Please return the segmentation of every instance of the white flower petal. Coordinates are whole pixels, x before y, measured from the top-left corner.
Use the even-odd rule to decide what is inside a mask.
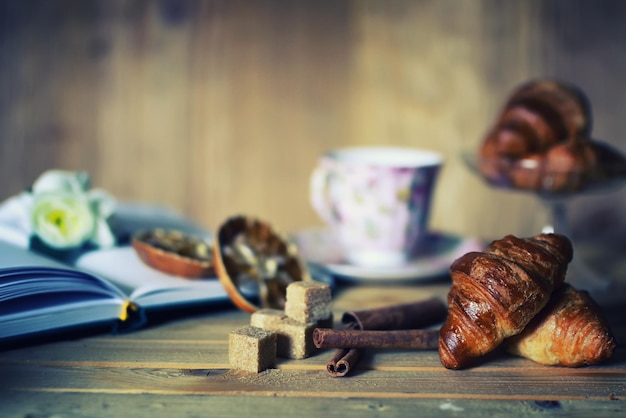
[[[93,213],[98,217],[107,218],[112,215],[115,211],[116,205],[116,201],[109,193],[102,189],[91,189],[87,194]]]
[[[33,198],[31,194],[25,192],[14,196],[4,201],[0,206],[0,223],[11,226],[12,227],[23,232],[27,236],[31,235],[32,231],[29,215],[33,204]]]
[[[78,247],[91,238],[95,230],[95,224],[96,220],[91,211],[90,205],[84,194],[60,193],[43,193],[35,196],[31,214],[31,220],[34,233],[45,243],[51,247],[60,249]]]
[[[40,175],[39,177],[34,183],[32,189],[33,194],[38,194],[52,192],[58,192],[81,193],[85,192],[89,186],[89,175],[84,172],[79,172],[60,170],[49,170]]]
[[[115,244],[115,238],[107,222],[103,219],[99,219],[96,221],[96,225],[94,233],[90,241],[95,245],[101,248],[112,248]]]
[[[29,214],[33,203],[33,198],[31,194],[25,192],[14,196],[6,200],[0,204],[0,239],[4,241],[9,242],[19,247],[28,248],[32,230]]]

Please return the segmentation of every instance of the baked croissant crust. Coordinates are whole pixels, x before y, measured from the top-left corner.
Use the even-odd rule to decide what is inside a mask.
[[[529,81],[514,90],[480,145],[478,153],[478,168],[489,182],[500,186],[554,192],[569,192],[591,187],[626,176],[626,157],[618,150],[592,137],[591,133],[592,121],[591,104],[583,90],[575,85],[556,80],[540,79]]]
[[[494,349],[505,339],[521,332],[531,320],[548,302],[553,291],[563,283],[567,267],[573,256],[572,244],[567,237],[556,234],[542,234],[529,238],[520,238],[510,235],[493,242],[482,252],[470,252],[456,260],[451,266],[452,286],[448,295],[448,318],[440,329],[439,344],[440,361],[446,368],[457,369],[465,367],[472,359],[486,354]]]
[[[597,306],[587,293],[575,289],[568,284],[564,284],[553,295],[549,303],[529,324],[522,333],[506,341],[507,351],[545,365],[554,365],[576,367],[598,363],[608,358],[613,354],[616,344],[608,326]]]

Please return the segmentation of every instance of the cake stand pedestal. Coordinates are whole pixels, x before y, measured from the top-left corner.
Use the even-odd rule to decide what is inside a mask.
[[[585,290],[598,297],[608,292],[611,286],[612,280],[597,272],[585,262],[573,239],[568,218],[568,205],[573,196],[558,196],[554,197],[550,196],[540,195],[540,199],[549,212],[549,218],[550,222],[543,228],[542,232],[551,233],[555,233],[566,236],[571,239],[574,250],[574,255],[572,260],[568,266],[566,281],[578,289]]]

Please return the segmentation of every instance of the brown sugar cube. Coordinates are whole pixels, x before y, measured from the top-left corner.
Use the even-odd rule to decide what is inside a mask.
[[[291,318],[285,316],[283,320],[273,326],[270,330],[276,333],[277,349],[276,347],[277,357],[296,359],[302,359],[311,356],[316,350],[313,341],[313,332],[317,325],[316,323],[302,323]]]
[[[320,320],[326,320],[331,317],[331,290],[329,285],[324,283],[308,280],[310,281],[300,281],[292,283],[287,287],[286,292],[285,312],[288,317],[303,323],[309,323],[316,322]]]
[[[302,323],[286,316],[284,311],[276,309],[261,309],[251,314],[250,325],[260,328],[275,332],[277,335],[277,356],[287,358],[299,359],[308,357],[316,350],[312,341],[312,332],[315,327],[328,328],[333,328],[333,317],[332,313],[328,318],[312,323]]]
[[[261,309],[251,314],[250,321],[250,325],[260,328],[268,330],[274,330],[275,326],[286,318],[285,312],[283,310],[275,309]]]
[[[270,309],[263,309],[252,313],[250,321],[251,325],[257,327],[276,333],[276,352],[277,356],[285,358],[298,359],[309,357],[316,349],[314,345],[312,335],[314,329],[319,325],[316,323],[302,323],[286,316],[282,310]]]
[[[274,367],[276,362],[276,334],[270,331],[248,325],[233,331],[229,334],[229,361],[232,368],[257,373]]]
[[[251,314],[250,325],[260,328],[270,330],[274,330],[277,324],[284,320],[287,316],[283,310],[275,309],[269,309],[265,308],[257,311]],[[334,324],[334,318],[332,312],[327,318],[316,321],[316,326],[322,328],[333,328]]]

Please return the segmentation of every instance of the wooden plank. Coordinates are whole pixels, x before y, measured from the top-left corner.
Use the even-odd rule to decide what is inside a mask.
[[[10,382],[3,378],[2,389],[67,393],[102,393],[119,394],[123,393],[177,395],[193,394],[198,395],[236,395],[244,392],[249,396],[267,396],[324,398],[364,397],[372,399],[449,399],[554,400],[602,400],[623,399],[626,395],[626,374],[581,372],[576,375],[563,375],[536,370],[513,372],[436,371],[404,372],[370,371],[344,379],[332,378],[323,370],[286,370],[272,369],[259,374],[234,373],[223,369],[196,370],[157,368],[59,367],[28,365],[0,365],[1,376],[11,376]]]
[[[262,398],[242,395],[224,396],[197,396],[193,395],[167,396],[151,394],[132,395],[128,394],[101,394],[33,392],[12,391],[4,393],[2,399],[12,399],[0,404],[0,412],[4,416],[93,416],[112,417],[127,416],[129,411],[138,411],[133,416],[149,416],[153,418],[170,418],[174,416],[208,416],[231,417],[275,416],[279,413],[284,416],[314,417],[339,415],[349,418],[380,417],[403,417],[414,416],[418,410],[421,416],[462,415],[467,418],[502,417],[529,417],[558,416],[579,418],[620,416],[625,410],[623,401],[501,401],[454,399],[378,399],[372,400],[356,397],[349,397],[328,402],[309,398],[274,397]]]
[[[228,368],[228,342],[227,338],[214,340],[202,339],[185,340],[175,339],[91,338],[84,340],[72,341],[8,351],[3,352],[0,364],[33,364],[57,366],[94,367],[126,367],[130,365],[140,368],[150,367],[185,368]],[[538,373],[544,372],[567,376],[576,376],[580,374],[626,373],[626,349],[618,348],[612,359],[602,364],[581,368],[557,368],[547,367],[522,358],[496,353],[489,355],[481,362],[471,369],[475,373],[500,371],[505,372],[519,372],[525,370],[532,370]],[[436,351],[391,350],[365,350],[358,364],[358,370],[403,371],[420,371],[445,372]],[[325,350],[305,359],[299,360],[279,359],[279,367],[285,369],[310,369],[325,370],[325,364],[332,355],[332,350]]]

